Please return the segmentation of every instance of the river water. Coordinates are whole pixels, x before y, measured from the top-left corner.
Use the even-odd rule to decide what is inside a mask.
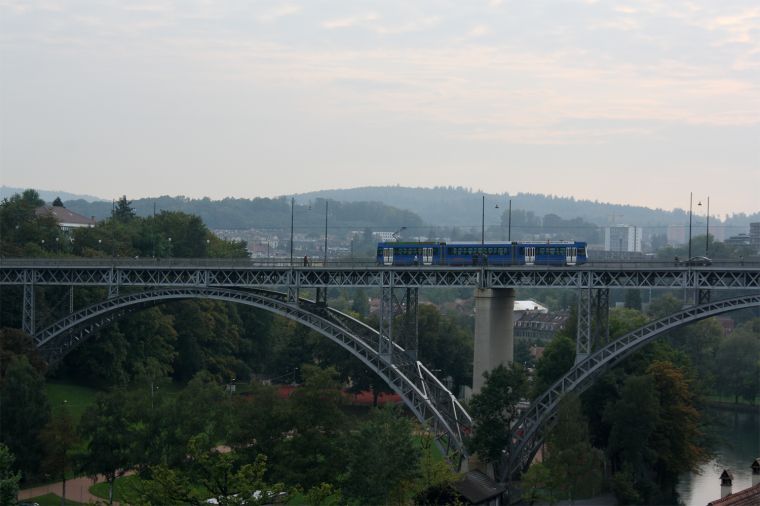
[[[760,457],[760,416],[757,412],[751,413],[742,413],[724,410],[712,410],[710,415],[715,417],[721,426],[716,434],[721,440],[717,446],[715,458],[701,467],[699,472],[682,476],[677,487],[681,502],[686,506],[705,506],[708,502],[720,498],[720,475],[724,469],[730,469],[734,477],[732,492],[737,492],[751,486],[751,465],[754,459]]]

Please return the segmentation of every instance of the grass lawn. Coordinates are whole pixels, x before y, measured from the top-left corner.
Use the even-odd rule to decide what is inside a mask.
[[[37,503],[41,506],[61,506],[61,497],[52,493],[32,498],[22,501],[28,503]],[[67,499],[65,503],[68,506],[82,506],[86,503],[81,503],[73,501]]]
[[[54,417],[64,407],[64,399],[70,414],[77,423],[85,410],[94,403],[95,397],[97,393],[95,389],[66,382],[50,382],[46,383],[46,390]]]
[[[129,490],[142,480],[136,475],[130,475],[117,478],[114,483],[114,494],[113,499],[116,501],[122,501],[124,492]],[[109,486],[107,482],[100,482],[93,485],[89,489],[90,493],[107,501],[108,497]]]

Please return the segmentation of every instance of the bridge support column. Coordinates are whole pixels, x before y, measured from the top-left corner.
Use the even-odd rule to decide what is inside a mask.
[[[479,393],[484,383],[483,373],[494,369],[500,365],[507,365],[513,361],[514,349],[513,316],[515,293],[514,289],[489,289],[477,288],[475,292],[475,322],[474,345],[473,378],[473,394]]]
[[[385,272],[382,274],[383,279],[381,294],[379,321],[379,332],[378,353],[386,357],[390,363],[392,356],[393,330],[394,308],[393,279],[393,272]]]
[[[23,297],[22,320],[22,330],[27,334],[34,337],[36,329],[35,328],[35,288],[33,283],[25,283],[23,286]]]
[[[588,357],[591,352],[592,340],[592,305],[591,303],[592,295],[590,287],[583,287],[579,289],[577,303],[577,321],[576,344],[576,353],[575,362],[576,364]]]
[[[599,349],[607,345],[609,341],[609,288],[603,288],[594,290],[595,313],[594,332],[594,337],[595,345],[594,350]]]

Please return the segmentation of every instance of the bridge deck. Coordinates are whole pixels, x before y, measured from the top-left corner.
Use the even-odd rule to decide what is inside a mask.
[[[391,285],[398,288],[464,287],[511,288],[515,287],[574,288],[657,288],[670,289],[687,288],[704,290],[725,289],[760,289],[760,264],[724,264],[705,267],[668,266],[662,263],[596,263],[570,267],[538,266],[484,267],[418,266],[412,267],[386,267],[364,264],[345,264],[322,266],[269,265],[247,261],[225,261],[213,259],[132,260],[128,259],[57,260],[41,259],[1,259],[0,264],[0,285],[16,285],[32,283],[40,285],[132,286],[215,286],[236,288],[297,286],[304,288],[327,287],[378,287]]]

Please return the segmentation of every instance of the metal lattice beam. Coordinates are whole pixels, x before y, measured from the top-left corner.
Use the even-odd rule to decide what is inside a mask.
[[[572,267],[523,266],[501,267],[455,267],[443,266],[385,267],[372,265],[351,267],[299,267],[258,265],[249,261],[223,260],[204,261],[182,260],[163,261],[147,260],[108,260],[0,259],[0,284],[25,284],[25,272],[32,271],[37,285],[81,285],[122,287],[185,286],[221,286],[233,288],[269,288],[290,287],[311,288],[331,286],[340,287],[383,287],[385,273],[394,273],[394,288],[444,287],[501,288],[532,287],[575,288],[586,286],[593,288],[729,289],[760,289],[760,264],[746,265],[699,267],[636,265],[626,266],[587,265]]]
[[[27,335],[34,336],[36,329],[35,302],[35,288],[34,284],[30,282],[23,285],[23,297],[22,320],[22,329]]]

